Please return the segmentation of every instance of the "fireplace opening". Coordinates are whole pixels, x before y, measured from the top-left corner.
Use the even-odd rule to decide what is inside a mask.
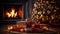
[[[3,6],[3,19],[6,19],[4,20],[9,19],[23,19],[24,16],[22,15],[24,14],[23,10],[23,6],[21,5],[6,5],[8,6]]]

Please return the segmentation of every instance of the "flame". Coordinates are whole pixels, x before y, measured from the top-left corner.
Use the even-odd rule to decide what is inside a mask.
[[[20,18],[23,18],[23,10],[21,6],[18,11],[18,14]]]
[[[11,13],[7,12],[8,17],[16,17],[17,15],[17,11],[16,13],[14,9],[11,10],[13,11],[9,12]]]

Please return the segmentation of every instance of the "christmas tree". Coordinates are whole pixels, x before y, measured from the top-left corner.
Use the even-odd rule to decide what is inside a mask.
[[[56,4],[55,0],[36,0],[34,3],[33,7],[32,16],[33,17],[31,17],[33,21],[40,22],[45,21],[43,23],[48,21],[51,22],[51,21],[55,22],[59,22],[60,18],[60,14],[59,11],[60,13],[58,5]]]

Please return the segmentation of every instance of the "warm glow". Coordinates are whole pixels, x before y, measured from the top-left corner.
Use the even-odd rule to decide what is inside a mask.
[[[53,19],[56,17],[52,16],[50,17]]]
[[[17,11],[16,13],[14,9],[11,10],[13,11],[9,12],[11,13],[7,12],[8,17],[16,17],[17,15]]]
[[[21,32],[25,31],[23,30],[25,29],[20,29]]]
[[[12,26],[8,26],[8,30],[10,30],[14,28]]]
[[[34,7],[37,7],[37,4],[35,2]]]
[[[48,30],[47,26],[44,26],[43,29]]]
[[[41,14],[40,18],[41,18],[45,17]]]

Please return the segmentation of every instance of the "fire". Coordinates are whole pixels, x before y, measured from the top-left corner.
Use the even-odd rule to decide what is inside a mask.
[[[14,9],[11,10],[13,11],[9,12],[11,13],[7,12],[7,16],[10,17],[16,17],[17,15],[17,11],[16,13]]]

